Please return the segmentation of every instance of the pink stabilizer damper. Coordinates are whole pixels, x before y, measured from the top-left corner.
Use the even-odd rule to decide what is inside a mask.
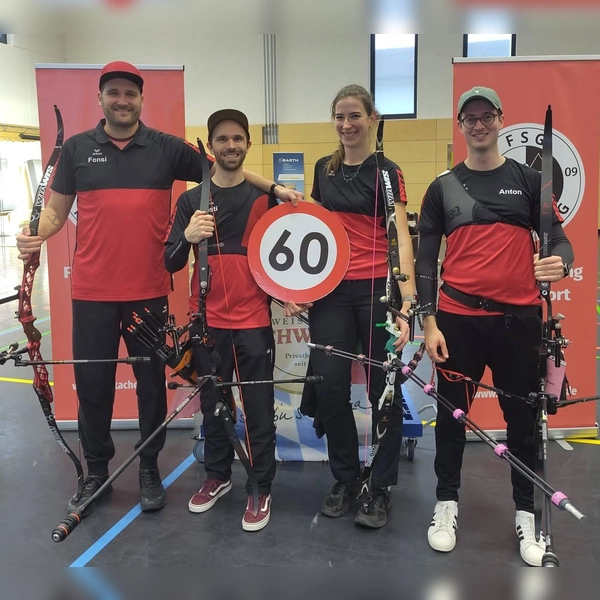
[[[465,414],[463,410],[461,409],[457,409],[453,411],[453,417],[457,420],[461,420],[461,418],[465,416]]]
[[[567,496],[563,493],[559,491],[557,491],[552,495],[551,499],[553,503],[557,506],[559,506],[561,501],[567,499]]]
[[[412,369],[410,367],[406,366],[405,366],[401,368],[401,370],[402,374],[406,376],[410,375],[412,373]]]
[[[429,395],[434,389],[434,386],[431,384],[426,384],[423,388],[424,392]]]
[[[502,457],[508,450],[507,446],[503,444],[499,444],[494,448],[494,452],[500,457]]]

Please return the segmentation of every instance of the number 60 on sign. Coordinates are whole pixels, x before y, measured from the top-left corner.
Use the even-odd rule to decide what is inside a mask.
[[[348,268],[350,253],[348,236],[341,223],[333,213],[313,203],[305,202],[295,207],[289,203],[282,204],[268,211],[255,225],[250,236],[248,246],[248,261],[253,276],[260,287],[269,295],[284,301],[299,303],[313,302],[327,295],[340,283]]]

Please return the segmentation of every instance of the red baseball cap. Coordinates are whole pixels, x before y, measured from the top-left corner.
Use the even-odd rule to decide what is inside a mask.
[[[99,88],[102,89],[103,84],[110,79],[119,78],[127,79],[135,83],[140,88],[140,92],[142,92],[143,86],[143,79],[139,70],[133,65],[124,61],[114,61],[105,65],[102,69],[99,84]]]

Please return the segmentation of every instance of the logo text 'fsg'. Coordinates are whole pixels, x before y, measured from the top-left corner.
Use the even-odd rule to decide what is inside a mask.
[[[543,131],[541,132],[523,130],[519,131],[517,136],[510,134],[505,135],[504,138],[508,147],[510,148],[517,144],[520,145],[533,144],[541,148],[543,141]]]

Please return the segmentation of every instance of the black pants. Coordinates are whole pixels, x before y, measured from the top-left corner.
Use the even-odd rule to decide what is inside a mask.
[[[541,338],[541,320],[537,316],[523,315],[514,315],[509,318],[502,316],[461,316],[440,311],[437,315],[437,323],[445,338],[450,358],[440,368],[459,372],[475,380],[480,380],[487,365],[491,369],[495,387],[525,398],[537,389],[539,368],[537,348]],[[438,413],[435,432],[436,446],[435,471],[438,479],[437,500],[458,500],[461,468],[466,436],[464,426],[454,419],[447,409],[440,405]],[[499,395],[499,401],[507,427],[507,446],[516,457],[533,469],[535,453],[534,435],[535,427],[535,410],[525,402]],[[533,484],[511,468],[513,497],[517,510],[533,511]],[[438,391],[456,407],[468,412],[465,382],[448,382],[440,373],[438,379]]]
[[[385,346],[391,335],[382,327],[374,327],[378,323],[384,323],[386,319],[386,308],[378,299],[385,294],[385,277],[374,280],[343,281],[331,294],[316,302],[309,312],[310,331],[311,339],[314,343],[329,345],[346,352],[356,352],[359,343],[363,353],[381,361],[388,359]],[[315,418],[319,419],[327,436],[328,452],[332,474],[338,480],[349,482],[357,480],[361,472],[356,425],[350,400],[351,388],[351,361],[345,358],[312,352],[311,364],[314,375],[324,376],[324,383],[315,386],[317,404]],[[403,413],[400,379],[397,374],[393,402],[388,429],[374,461],[371,481],[373,487],[385,487],[397,484],[399,455],[401,450]],[[373,432],[379,419],[379,401],[385,387],[385,373],[379,368],[365,366],[369,400],[372,406]]]
[[[129,356],[149,356],[152,362],[132,365],[137,384],[136,388],[141,439],[136,443],[136,448],[165,420],[167,410],[164,366],[155,353],[133,337],[127,330],[128,325],[133,324],[132,311],[142,314],[144,308],[148,308],[164,321],[167,315],[167,297],[125,302],[105,302],[73,300],[73,355],[75,359],[118,358],[120,338],[124,339]],[[108,463],[114,457],[115,448],[110,432],[115,394],[115,377],[117,365],[113,363],[75,365],[74,371],[79,401],[78,423],[80,437],[89,474],[102,474],[108,472]],[[159,453],[165,443],[166,431],[162,431],[140,455],[140,468],[156,468]]]
[[[273,378],[275,348],[272,327],[241,330],[210,329],[221,362],[217,372],[226,383],[232,381],[237,359],[240,381],[265,380]],[[260,494],[269,494],[276,470],[275,455],[274,384],[258,384],[238,388],[242,398],[250,447],[248,453],[258,480]],[[205,438],[204,455],[205,470],[208,478],[228,480],[231,476],[234,451],[227,434],[221,416],[215,417],[214,412],[217,401],[224,399],[220,389],[213,386],[203,388],[201,395],[201,406]],[[203,374],[201,365],[205,363],[202,348],[194,347],[194,360],[199,376]],[[251,488],[248,480],[245,487],[250,495]]]

